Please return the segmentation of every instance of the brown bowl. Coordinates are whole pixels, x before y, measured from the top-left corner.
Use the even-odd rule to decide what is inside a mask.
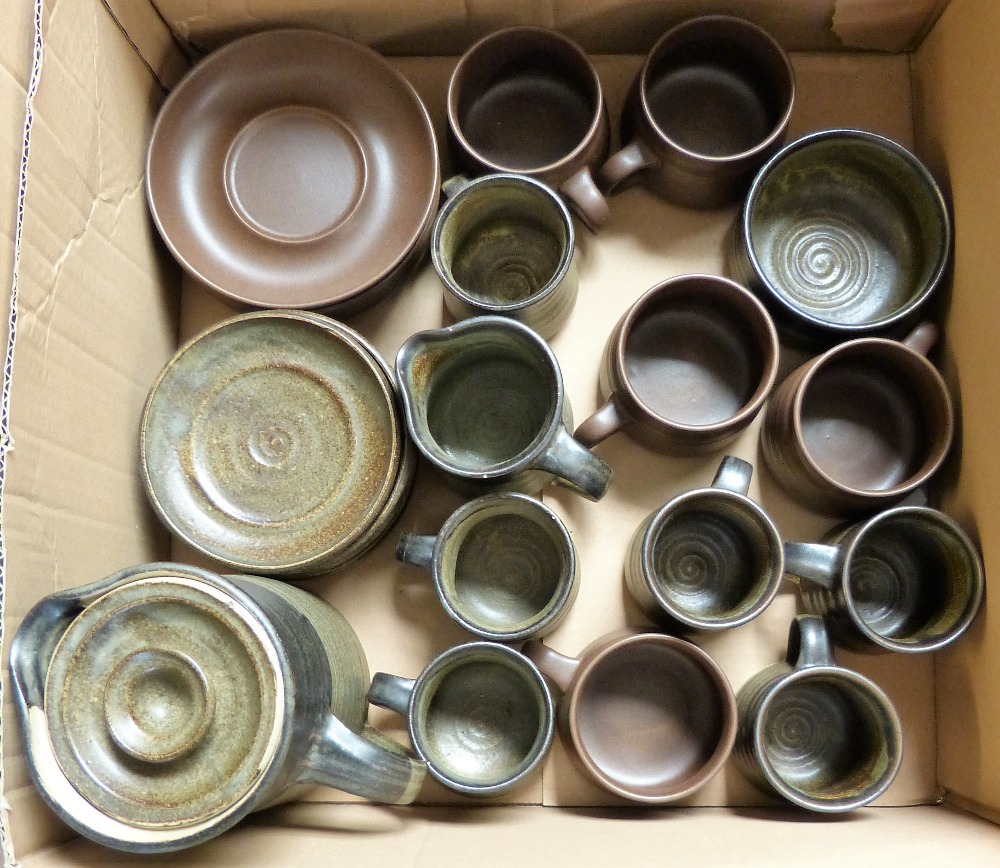
[[[253,307],[315,309],[341,316],[365,308],[389,293],[424,251],[438,201],[440,176],[435,135],[425,108],[412,86],[375,51],[335,35],[305,30],[277,30],[241,38],[212,53],[186,76],[165,102],[154,126],[147,156],[147,197],[155,223],[174,256],[194,277],[230,300]]]

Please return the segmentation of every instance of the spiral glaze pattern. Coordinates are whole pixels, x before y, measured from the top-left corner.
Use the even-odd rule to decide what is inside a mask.
[[[659,592],[678,611],[702,618],[723,617],[737,609],[758,582],[756,559],[751,541],[737,524],[723,516],[707,510],[692,510],[682,512],[665,523],[657,535],[652,554],[655,576]]]
[[[807,308],[820,309],[828,319],[836,309],[848,309],[865,294],[870,285],[875,264],[870,251],[870,240],[866,243],[864,230],[845,217],[824,214],[821,219],[791,226],[788,234],[777,240],[773,255],[776,273],[785,275],[779,286],[795,303]]]
[[[558,594],[568,567],[568,558],[547,528],[524,516],[496,514],[479,520],[467,531],[457,555],[452,577],[455,601],[463,616],[475,625],[499,632],[519,630],[544,616]]]

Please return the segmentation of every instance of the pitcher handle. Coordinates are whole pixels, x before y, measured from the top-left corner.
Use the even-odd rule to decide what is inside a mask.
[[[565,427],[561,424],[552,442],[539,457],[535,466],[554,475],[589,499],[596,501],[605,495],[613,476],[613,469],[573,437]]]
[[[360,735],[352,731],[338,718],[330,712],[326,717],[305,758],[297,779],[298,783],[317,783],[382,803],[404,805],[414,802],[426,776],[426,763],[407,754],[403,748],[369,727]]]

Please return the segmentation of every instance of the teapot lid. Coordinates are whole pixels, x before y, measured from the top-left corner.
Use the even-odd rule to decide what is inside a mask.
[[[252,610],[220,588],[191,577],[162,575],[123,584],[94,601],[71,624],[55,649],[45,683],[45,711],[52,748],[61,770],[78,792],[105,815],[142,828],[173,828],[200,823],[238,808],[252,795],[280,748],[284,714],[284,680],[275,645]]]

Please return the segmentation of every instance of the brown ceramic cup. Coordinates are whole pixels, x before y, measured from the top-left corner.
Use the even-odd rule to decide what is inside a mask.
[[[932,323],[922,323],[902,342],[876,338],[861,338],[838,345],[794,370],[775,391],[765,416],[761,434],[761,451],[770,471],[781,486],[804,505],[823,513],[848,515],[878,510],[895,504],[934,475],[948,453],[955,427],[953,406],[944,380],[926,357],[939,332]]]
[[[933,508],[917,506],[900,506],[884,511],[865,521],[835,529],[820,543],[785,542],[786,572],[798,583],[806,611],[825,618],[835,641],[854,650],[869,653],[901,652],[914,653],[934,651],[951,643],[964,633],[978,613],[984,594],[983,564],[975,545],[953,519]]]
[[[626,589],[648,617],[674,632],[717,631],[745,624],[762,613],[776,596],[783,577],[783,552],[780,534],[770,516],[747,495],[753,469],[749,463],[732,455],[724,457],[711,486],[683,492],[652,513],[635,531],[627,552],[624,572]]]
[[[778,339],[773,325],[763,305],[747,290],[726,278],[708,275],[683,275],[660,283],[641,296],[616,325],[606,344],[600,372],[600,389],[606,403],[576,429],[573,437],[590,447],[623,429],[647,447],[670,453],[693,454],[714,450],[733,439],[754,420],[771,390],[778,368]]]
[[[611,633],[590,644],[578,658],[565,657],[535,639],[525,644],[523,651],[562,692],[557,715],[561,735],[585,773],[600,786],[619,797],[649,804],[664,804],[688,797],[716,775],[731,752],[736,733],[736,707],[734,693],[723,671],[703,650],[685,640],[659,633],[626,631]]]
[[[637,180],[665,199],[690,207],[712,208],[733,202],[746,192],[756,171],[783,143],[794,99],[793,71],[785,52],[767,32],[746,20],[725,16],[706,16],[689,20],[666,32],[652,48],[632,86],[623,119],[623,141],[628,143],[605,162],[598,175],[602,188],[610,194]]]
[[[457,162],[473,174],[508,172],[531,176],[559,190],[590,229],[601,226],[609,217],[608,206],[591,173],[608,154],[609,121],[599,78],[590,60],[576,43],[553,30],[532,26],[516,26],[495,31],[470,47],[458,62],[449,83],[447,105],[449,140]]]

